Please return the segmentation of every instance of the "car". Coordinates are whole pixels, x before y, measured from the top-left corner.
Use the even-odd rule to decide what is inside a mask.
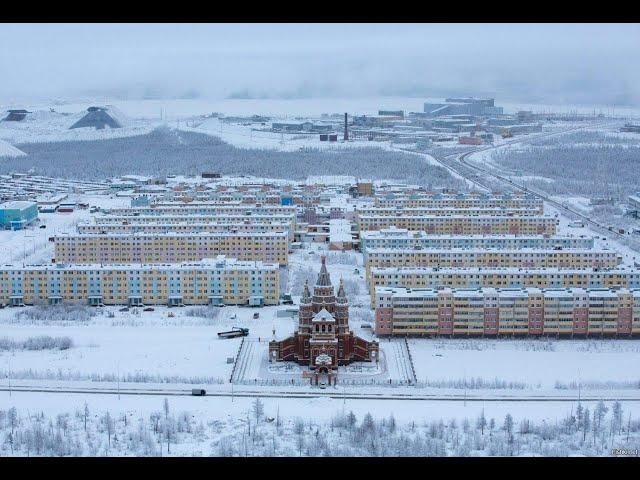
[[[259,317],[259,313],[257,312],[253,314],[253,318],[256,319],[260,318]]]
[[[206,390],[202,389],[192,389],[192,396],[205,396],[206,394]]]
[[[128,312],[130,310],[129,307],[122,307],[124,308],[120,308],[119,311],[122,312]]]
[[[155,309],[151,307],[147,307],[143,309],[143,311],[148,312],[153,312]]]
[[[46,225],[40,225],[39,228],[42,229],[46,229]]]

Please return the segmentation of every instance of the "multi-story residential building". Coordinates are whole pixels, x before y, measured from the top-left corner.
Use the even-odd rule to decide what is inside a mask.
[[[222,232],[204,233],[172,233],[158,234],[152,233],[96,235],[92,234],[79,234],[59,235],[54,237],[55,247],[55,261],[65,263],[148,263],[152,264],[178,262],[191,262],[223,255],[241,260],[254,261],[261,261],[283,265],[288,264],[289,232],[251,233],[238,233]]]
[[[539,214],[543,213],[543,202],[540,198],[528,195],[510,194],[495,195],[478,193],[467,194],[457,193],[453,194],[435,193],[415,193],[405,193],[381,195],[376,196],[374,203],[375,207],[410,208],[527,208],[533,210],[537,210]]]
[[[110,225],[115,224],[119,225],[136,224],[219,224],[223,225],[244,224],[280,223],[289,225],[293,231],[296,227],[296,214],[258,214],[255,213],[247,215],[193,215],[189,214],[181,215],[170,215],[164,216],[154,215],[132,216],[111,215],[99,216],[94,217],[94,223],[97,225]]]
[[[357,216],[444,216],[448,217],[453,216],[467,216],[471,217],[484,216],[540,216],[541,214],[538,209],[533,209],[525,207],[515,208],[491,207],[473,207],[469,208],[437,207],[414,207],[408,208],[402,207],[398,208],[390,207],[360,207],[356,209]]]
[[[622,257],[616,252],[609,250],[575,249],[557,250],[531,249],[519,249],[513,250],[503,249],[453,249],[449,250],[435,249],[371,249],[366,252],[366,259],[365,263],[368,274],[371,268],[396,267],[441,267],[445,268],[492,267],[549,268],[568,268],[572,269],[591,268],[613,268],[621,263]]]
[[[366,260],[367,251],[371,249],[382,249],[386,248],[401,249],[431,248],[436,249],[464,249],[469,248],[492,249],[518,249],[522,248],[537,249],[588,249],[593,248],[594,244],[593,238],[529,235],[525,236],[513,235],[429,235],[422,231],[413,231],[392,227],[378,231],[365,231],[360,233],[361,248]]]
[[[77,227],[77,232],[81,234],[107,234],[118,233],[122,234],[143,233],[185,233],[206,232],[257,233],[280,232],[287,232],[289,235],[289,240],[293,242],[294,234],[290,223],[278,223],[274,222],[256,223],[252,222],[240,223],[194,223],[190,222],[178,223],[166,223],[160,222],[158,223],[92,224],[94,223],[80,224]]]
[[[376,314],[375,333],[380,336],[389,335],[493,336],[500,335],[616,336],[625,337],[640,335],[640,289],[586,289],[582,288],[550,289],[528,288],[512,289],[481,288],[472,290],[446,288],[436,289],[414,289],[379,287],[376,291]]]
[[[0,267],[0,303],[7,305],[75,303],[85,303],[91,305],[165,305],[174,306],[191,304],[206,305],[236,304],[241,305],[277,305],[279,300],[279,268],[277,264],[268,264],[261,262],[243,262],[222,257],[195,263],[155,265],[143,264],[115,265],[67,265],[63,264],[20,267]]]
[[[292,206],[252,204],[233,205],[213,204],[206,202],[175,203],[162,203],[154,204],[149,207],[143,207],[113,208],[106,211],[106,214],[120,216],[141,216],[160,215],[164,216],[181,215],[208,215],[206,216],[218,215],[288,215],[296,213],[296,207]]]
[[[416,231],[424,231],[428,234],[449,234],[460,235],[493,234],[552,235],[556,234],[557,218],[542,216],[507,217],[491,216],[478,216],[474,217],[466,216],[406,216],[400,215],[378,216],[364,216],[358,216],[358,225],[360,231],[385,229],[393,226],[404,229]]]
[[[374,305],[375,289],[379,287],[431,288],[447,287],[452,288],[481,288],[485,287],[502,288],[525,288],[529,287],[544,288],[626,288],[633,289],[640,288],[640,271],[620,266],[614,269],[567,269],[549,268],[543,269],[521,268],[431,268],[425,267],[403,268],[372,268],[370,274],[370,285],[371,303]]]

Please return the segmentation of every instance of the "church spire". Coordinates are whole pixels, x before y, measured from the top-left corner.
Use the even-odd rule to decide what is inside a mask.
[[[311,303],[311,295],[308,284],[308,280],[305,280],[304,288],[302,293],[301,302],[302,304],[306,304]]]
[[[340,280],[339,287],[337,295],[337,303],[347,303],[348,301],[345,292],[343,279],[341,278]]]
[[[316,282],[316,286],[324,287],[328,287],[332,286],[329,274],[326,267],[326,256],[323,255],[321,258],[321,262],[322,262],[320,271]]]

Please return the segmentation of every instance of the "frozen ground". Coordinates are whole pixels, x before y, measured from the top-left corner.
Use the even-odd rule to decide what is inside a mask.
[[[215,308],[209,317],[192,316],[192,307],[173,308],[159,307],[153,312],[120,312],[117,307],[103,307],[92,310],[97,314],[88,321],[36,321],[17,317],[23,309],[5,309],[0,312],[1,336],[18,340],[43,335],[71,338],[75,346],[68,350],[26,351],[0,352],[0,365],[5,379],[11,362],[12,378],[65,379],[117,378],[118,372],[122,378],[149,376],[149,381],[165,378],[175,378],[174,383],[189,383],[190,379],[200,379],[206,383],[221,380],[227,382],[234,364],[227,364],[228,357],[236,358],[241,339],[218,340],[217,333],[238,325],[250,328],[250,339],[267,338],[273,326],[291,330],[291,320],[276,318],[273,306],[260,309],[261,319],[253,320],[254,309],[235,307]]]
[[[87,221],[91,218],[90,211],[76,208],[72,213],[38,213],[39,221],[22,230],[15,231],[7,230],[0,230],[0,264],[18,263],[33,264],[50,263],[54,255],[54,244],[48,241],[49,237],[65,233],[74,233],[76,225],[80,222]],[[65,202],[70,201],[85,202],[91,205],[99,205],[105,208],[110,208],[129,205],[129,199],[106,195],[79,195],[71,194]],[[40,228],[43,224],[47,228]]]
[[[555,388],[557,382],[565,385],[573,382],[585,385],[610,382],[624,384],[640,392],[640,375],[636,367],[640,362],[640,344],[632,340],[525,340],[445,339],[410,339],[409,343],[416,370],[417,381],[429,383],[464,381],[478,378],[490,382],[496,379],[517,384],[524,389],[540,389],[547,390]]]

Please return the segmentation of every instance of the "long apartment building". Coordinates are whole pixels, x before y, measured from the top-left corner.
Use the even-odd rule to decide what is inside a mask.
[[[55,247],[55,261],[63,263],[142,263],[157,264],[179,262],[194,262],[223,255],[245,261],[261,261],[283,265],[288,265],[289,232],[254,233],[205,232],[201,233],[157,233],[121,234],[115,233],[102,235],[88,234],[79,234],[59,235],[54,237]]]
[[[365,231],[360,234],[361,251],[366,255],[367,250],[391,248],[398,249],[414,249],[418,248],[429,249],[460,249],[469,248],[492,249],[519,249],[524,248],[535,249],[588,249],[593,248],[594,244],[593,238],[532,235],[523,236],[511,235],[429,235],[422,231],[413,231],[391,227],[378,231]]]
[[[378,207],[428,208],[526,208],[543,212],[543,200],[534,196],[516,195],[458,194],[411,194],[413,195],[377,196],[373,202]]]
[[[296,206],[268,205],[227,205],[213,204],[205,202],[199,203],[194,202],[188,203],[172,203],[155,204],[148,207],[131,207],[113,208],[106,211],[106,214],[120,216],[138,216],[161,215],[166,216],[179,215],[205,215],[209,216],[226,215],[287,215],[296,214]]]
[[[539,235],[545,234],[556,235],[557,218],[545,216],[523,216],[519,217],[481,216],[474,217],[466,216],[408,216],[400,215],[378,216],[368,216],[364,215],[358,217],[358,224],[360,231],[387,229],[393,227],[415,231],[423,231],[429,234],[441,235],[446,234],[461,235],[500,234]]]
[[[248,224],[278,223],[290,225],[291,230],[295,230],[296,226],[296,214],[292,213],[288,214],[279,214],[255,213],[244,215],[201,215],[191,214],[187,213],[183,215],[133,215],[105,215],[93,217],[95,225],[110,225],[115,224],[119,225],[136,224],[183,224],[187,223],[194,224],[241,224],[250,225]]]
[[[508,208],[492,207],[482,208],[478,207],[464,208],[435,207],[431,208],[423,207],[397,208],[375,207],[360,207],[356,210],[357,216],[468,216],[472,217],[483,216],[539,216],[543,213],[536,209],[522,208]]]
[[[436,335],[459,336],[531,335],[594,336],[640,336],[640,289],[623,289],[618,290],[573,288],[561,289],[544,289],[534,288],[512,289],[478,288],[473,290],[444,288],[440,289],[413,289],[380,287],[376,289],[375,334],[380,335]]]
[[[121,224],[116,223],[110,224],[97,224],[91,223],[77,225],[77,232],[81,234],[107,234],[118,233],[123,234],[146,233],[182,233],[205,232],[257,233],[280,232],[287,232],[289,235],[289,240],[293,242],[294,236],[294,232],[290,223],[278,223],[274,222],[256,223],[252,222],[240,223],[194,223],[190,222],[178,223],[166,223],[162,222],[154,223],[127,223]]]
[[[245,262],[220,257],[215,259],[194,263],[156,265],[142,264],[116,265],[46,265],[21,267],[11,266],[0,267],[0,304],[16,306],[39,304],[82,303],[96,306],[101,305],[220,305],[224,304],[245,305],[277,305],[279,300],[279,265],[260,262]]]
[[[431,267],[454,268],[484,267],[549,268],[567,268],[572,269],[595,268],[613,268],[621,263],[622,257],[614,251],[607,250],[577,249],[558,250],[528,249],[505,250],[497,249],[454,249],[450,250],[432,249],[371,249],[367,251],[365,262],[368,275],[371,268],[397,267]]]
[[[379,287],[401,287],[414,289],[447,287],[454,288],[526,288],[530,287],[541,288],[626,288],[633,289],[640,288],[640,271],[622,267],[611,269],[567,269],[549,268],[545,269],[523,268],[463,268],[414,267],[410,268],[371,268],[370,277],[370,292],[372,306],[375,301],[375,289]]]

